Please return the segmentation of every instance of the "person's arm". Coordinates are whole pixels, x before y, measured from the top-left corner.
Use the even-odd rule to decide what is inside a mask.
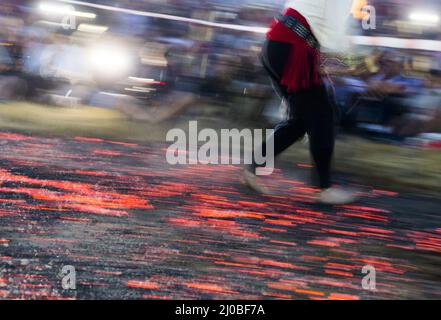
[[[351,44],[348,32],[348,24],[352,9],[353,4],[353,0],[327,0],[322,3],[324,3],[323,20],[321,24],[321,35],[319,40],[322,46],[322,52],[331,52],[335,54],[347,54],[351,48]]]

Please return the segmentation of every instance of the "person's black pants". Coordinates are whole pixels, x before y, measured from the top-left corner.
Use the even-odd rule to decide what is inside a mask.
[[[275,129],[274,136],[274,155],[275,157],[281,153],[293,144],[308,134],[310,143],[310,148],[319,178],[320,188],[325,189],[331,187],[331,164],[335,141],[334,122],[334,114],[333,107],[326,89],[324,85],[306,90],[288,94],[286,88],[280,84],[284,68],[290,52],[291,44],[267,41],[264,46],[262,54],[262,62],[272,81],[275,89],[281,98],[284,98],[288,104],[288,119],[278,124]],[[264,143],[262,147],[263,155],[266,156],[266,144]]]

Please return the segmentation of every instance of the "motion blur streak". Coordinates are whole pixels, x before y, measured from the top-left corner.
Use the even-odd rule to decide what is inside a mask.
[[[81,1],[69,0],[55,0],[57,1],[66,3],[82,5],[88,7],[106,10],[110,11],[163,19],[190,23],[203,26],[234,30],[250,32],[264,34],[268,32],[268,28],[264,27],[258,27],[219,23],[215,23],[208,21],[188,18],[151,12],[141,11],[96,4]],[[356,44],[361,45],[375,45],[394,48],[400,48],[415,49],[435,51],[441,51],[441,41],[423,40],[422,39],[409,41],[409,39],[368,37],[364,36],[350,36],[351,40]],[[437,23],[439,21],[439,17],[435,15],[411,14],[410,19],[414,21],[420,21],[431,24]],[[359,13],[353,15],[358,18],[369,18],[365,14],[361,13],[361,17]]]
[[[259,33],[266,33],[269,29],[265,27],[254,27],[220,23],[215,23],[203,20],[198,19],[194,19],[176,16],[151,12],[114,7],[106,5],[102,5],[80,1],[70,0],[56,0],[56,1],[73,4],[82,5],[82,6],[100,9],[116,12],[124,13],[142,16],[149,17],[158,18],[183,22],[210,27],[252,32]]]

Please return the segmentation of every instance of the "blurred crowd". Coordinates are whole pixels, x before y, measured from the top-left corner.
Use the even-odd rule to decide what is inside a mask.
[[[109,106],[119,102],[118,98],[128,96],[138,105],[148,108],[150,102],[174,91],[190,92],[213,99],[245,117],[258,117],[273,100],[272,90],[260,65],[259,54],[265,33],[204,26],[198,24],[122,11],[112,11],[101,8],[66,4],[61,1],[2,0],[0,4],[0,100],[26,99],[47,103],[70,105],[79,103]],[[323,65],[335,87],[335,99],[340,112],[342,127],[350,132],[365,132],[402,138],[441,131],[441,77],[440,52],[436,50],[360,46],[354,48],[350,55],[342,57],[324,57]],[[255,27],[267,27],[274,16],[283,6],[283,1],[183,0],[126,0],[110,1],[97,0],[88,2],[119,8],[172,15],[217,23]],[[440,11],[438,1],[371,0],[359,2],[358,10],[368,4],[374,6],[376,15],[376,29],[368,30],[361,28],[362,12],[355,12],[351,25],[351,34],[371,37],[382,36],[412,39],[441,40],[441,34],[436,15],[428,16],[434,20],[422,23],[409,18],[409,10],[417,5],[425,6],[436,14]],[[248,113],[241,110],[244,96],[254,105]]]

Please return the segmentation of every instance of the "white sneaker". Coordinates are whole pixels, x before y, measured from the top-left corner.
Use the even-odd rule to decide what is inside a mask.
[[[267,188],[259,183],[258,180],[259,178],[254,174],[248,170],[246,168],[243,173],[243,183],[253,190],[257,192],[262,194],[271,195],[271,191]]]
[[[330,188],[323,191],[318,195],[317,200],[319,202],[324,204],[337,205],[341,205],[351,203],[357,200],[357,198],[354,193],[340,189],[336,188]]]

